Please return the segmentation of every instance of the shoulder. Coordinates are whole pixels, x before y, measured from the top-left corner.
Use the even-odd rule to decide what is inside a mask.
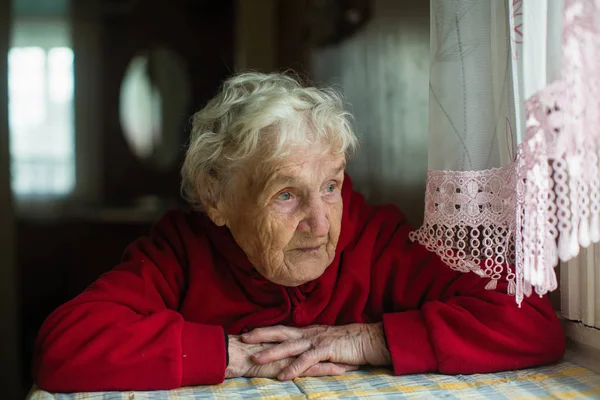
[[[165,212],[155,223],[151,231],[151,236],[174,237],[184,238],[201,236],[205,229],[206,222],[205,219],[209,219],[204,215],[190,210],[180,209],[172,209]]]
[[[356,190],[350,178],[346,173],[342,195],[344,203],[343,222],[354,230],[360,232],[367,228],[376,229],[399,224],[408,224],[405,216],[397,206],[392,204],[376,205],[372,205],[367,202],[362,194]]]
[[[149,237],[151,240],[162,239],[166,239],[170,241],[176,241],[181,238],[183,234],[188,234],[191,229],[190,220],[190,213],[186,211],[177,209],[171,209],[166,212],[154,223],[150,232]]]
[[[132,251],[140,250],[143,252],[153,251],[174,253],[180,259],[185,259],[189,248],[207,240],[201,222],[202,216],[195,212],[179,209],[173,209],[164,213],[153,225],[148,235],[140,238],[131,244],[127,249],[126,254]]]
[[[347,242],[350,248],[368,246],[372,246],[372,251],[377,251],[375,247],[380,247],[389,241],[391,237],[400,235],[405,236],[408,240],[408,233],[412,230],[412,226],[408,222],[404,215],[397,206],[392,204],[376,205],[372,205],[366,202],[363,195],[353,190],[352,192],[347,194],[346,199],[347,203],[343,220],[343,232],[351,232],[351,237],[347,237]]]

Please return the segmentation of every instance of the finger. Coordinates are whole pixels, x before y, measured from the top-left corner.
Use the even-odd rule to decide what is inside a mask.
[[[253,356],[255,363],[264,364],[276,361],[285,358],[297,356],[309,350],[312,345],[310,341],[305,339],[299,340],[291,340],[261,351],[254,354]]]
[[[345,372],[355,371],[359,369],[361,367],[357,365],[353,365],[338,363],[335,364],[345,370]]]
[[[308,377],[331,376],[341,375],[346,372],[345,368],[334,363],[328,362],[322,362],[317,364],[316,364],[306,370],[301,376]]]
[[[242,341],[249,344],[253,344],[273,342],[280,343],[289,340],[300,339],[302,336],[300,329],[283,326],[272,326],[274,327],[259,328],[255,329],[250,332],[241,335]]]
[[[294,379],[299,376],[303,373],[309,368],[318,363],[327,359],[326,354],[322,351],[318,349],[314,349],[305,352],[301,355],[293,362],[279,374],[277,378],[282,381]]]
[[[244,376],[249,377],[276,378],[281,371],[295,360],[295,358],[288,358],[272,363],[261,365],[263,364],[253,364],[248,371]]]

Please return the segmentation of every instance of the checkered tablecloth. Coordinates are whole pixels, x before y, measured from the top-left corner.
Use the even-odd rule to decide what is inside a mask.
[[[556,365],[524,370],[487,374],[449,376],[437,374],[425,374],[395,377],[386,369],[364,369],[337,377],[309,378],[301,378],[291,382],[280,382],[269,379],[237,379],[227,380],[221,385],[188,387],[167,391],[141,392],[106,392],[59,394],[50,393],[33,388],[27,400],[44,400],[49,399],[72,400],[88,399],[117,400],[185,400],[214,398],[225,399],[332,399],[341,398],[356,399],[389,397],[395,399],[594,399],[600,399],[600,375],[571,363],[565,361]]]

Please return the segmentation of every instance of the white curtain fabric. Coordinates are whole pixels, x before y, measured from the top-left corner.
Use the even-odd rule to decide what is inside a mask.
[[[445,170],[462,171],[481,170],[508,165],[515,148],[514,140],[506,134],[507,118],[514,124],[512,105],[512,61],[508,15],[508,4],[504,1],[457,0],[433,0],[431,4],[430,52],[430,106],[429,169],[434,170]]]
[[[451,268],[464,272],[471,271],[490,279],[487,289],[494,289],[503,275],[509,281],[509,293],[516,294],[518,303],[534,289],[539,295],[556,288],[555,266],[559,255],[563,260],[576,255],[577,249],[599,239],[595,234],[598,224],[592,205],[598,196],[598,177],[591,177],[598,166],[597,150],[598,124],[591,125],[598,117],[600,93],[584,95],[583,80],[598,87],[598,76],[593,72],[598,66],[599,2],[592,0],[505,0],[491,1],[469,0],[431,0],[429,158],[424,223],[411,237],[439,254]],[[569,99],[584,100],[596,108],[592,113],[581,101],[569,106]]]
[[[505,1],[455,0],[431,0],[430,58],[429,168],[426,193],[424,225],[412,235],[430,250],[438,253],[450,267],[463,272],[472,271],[484,277],[491,278],[488,288],[493,289],[504,272],[511,282],[510,292],[515,294],[514,271],[508,267],[514,259],[515,181],[513,162],[516,154],[518,137],[522,137],[524,113],[519,105],[524,103],[519,85],[519,77],[521,61],[523,12],[521,2]]]

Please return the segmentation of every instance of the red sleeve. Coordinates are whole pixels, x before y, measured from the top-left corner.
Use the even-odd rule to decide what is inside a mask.
[[[34,363],[34,377],[39,387],[52,392],[167,389],[196,384],[215,384],[224,381],[226,362],[225,336],[222,327],[187,322],[177,311],[184,289],[185,248],[180,237],[188,228],[183,213],[173,212],[164,217],[156,226],[151,237],[138,240],[127,249],[122,264],[101,277],[79,296],[54,311],[43,324],[37,339]]]
[[[385,300],[383,306],[383,324],[396,375],[439,371],[450,374],[462,374],[481,373],[524,368],[558,361],[564,354],[566,342],[564,332],[548,298],[534,295],[524,301],[520,309],[517,305],[514,296],[507,295],[507,281],[500,281],[496,290],[485,290],[485,285],[490,281],[471,273],[455,272],[445,265],[438,256],[408,238],[411,228],[399,211],[390,207],[377,212],[373,222],[380,228],[375,251],[371,294]]]

